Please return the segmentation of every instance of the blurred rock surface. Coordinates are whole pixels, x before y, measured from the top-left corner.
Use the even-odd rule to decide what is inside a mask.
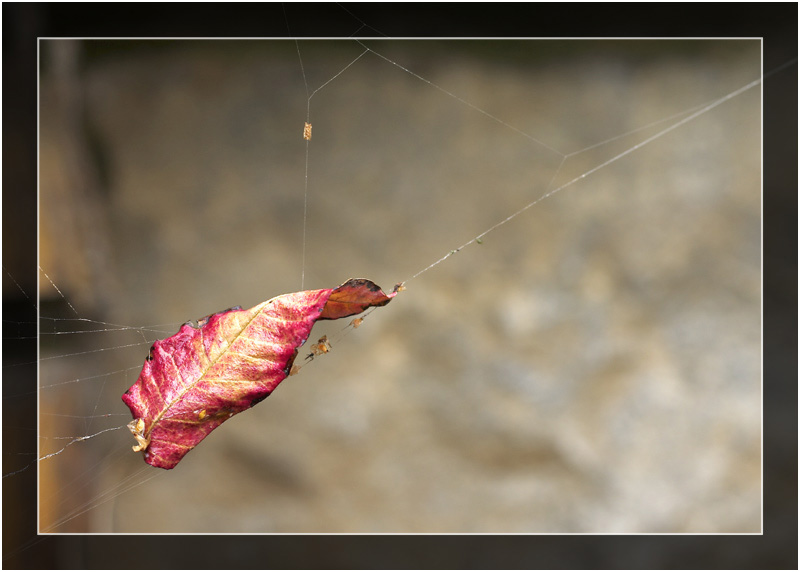
[[[227,422],[174,469],[91,512],[92,531],[167,532],[758,532],[761,526],[760,233],[760,97],[756,88],[563,190],[414,280],[392,304],[377,311],[258,407]],[[564,156],[724,95],[758,76],[758,42],[658,42],[626,45],[532,42],[495,43],[491,50],[456,42],[372,42],[375,50],[547,146],[539,144],[370,53],[311,98],[305,289],[329,287],[362,275],[389,289],[535,199],[657,132],[664,124],[570,157],[557,172]],[[153,42],[103,54],[96,44],[84,74],[87,116],[103,145],[115,280],[110,320],[122,324],[178,323],[238,304],[245,306],[301,288],[306,96],[294,42]],[[355,42],[300,42],[310,92],[327,82],[363,51]],[[47,125],[42,130],[42,182],[50,181],[63,150]],[[106,488],[142,467],[141,457],[132,453],[108,459]],[[130,373],[116,378],[102,399],[104,411],[125,411],[118,397],[133,381]],[[44,217],[58,257],[80,259],[54,218]],[[139,365],[143,352],[134,348],[105,369]],[[54,97],[55,83],[45,76],[41,101]],[[119,435],[119,449],[129,448],[132,438]],[[345,324],[327,324],[330,338]]]

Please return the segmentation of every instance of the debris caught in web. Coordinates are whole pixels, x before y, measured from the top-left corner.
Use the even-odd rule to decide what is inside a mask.
[[[156,467],[171,469],[193,448],[224,421],[262,401],[289,375],[297,371],[294,362],[300,346],[306,341],[315,322],[349,317],[372,307],[385,306],[396,295],[396,291],[386,294],[374,283],[365,279],[351,279],[337,288],[297,292],[278,296],[249,309],[233,308],[204,318],[196,325],[185,323],[176,334],[153,344],[137,381],[121,396],[135,418],[128,426],[137,442],[133,451],[142,451],[146,462]],[[312,348],[312,356],[330,352],[330,342],[323,336]]]

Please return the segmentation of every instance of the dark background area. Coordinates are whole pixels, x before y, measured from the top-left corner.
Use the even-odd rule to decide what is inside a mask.
[[[718,567],[795,568],[797,563],[796,438],[796,291],[796,158],[796,66],[764,82],[765,143],[764,148],[764,383],[765,535],[748,537],[493,537],[467,538],[429,537],[216,537],[212,540],[184,537],[84,537],[34,538],[35,473],[19,479],[4,479],[4,567],[339,567],[665,567]],[[286,34],[280,5],[258,8],[254,14],[208,4],[162,12],[157,20],[144,7],[108,6],[100,9],[69,6],[5,6],[4,11],[4,202],[4,265],[28,294],[36,291],[35,197],[36,36],[128,35],[212,36],[227,35],[278,36]],[[509,22],[519,21],[517,8],[459,7],[458,19],[445,7],[354,6],[351,10],[376,31],[364,30],[336,6],[307,7],[289,20],[304,22],[297,35],[470,35],[493,36],[508,33],[525,36],[558,35],[703,35],[765,36],[765,71],[796,57],[796,5],[780,7],[787,15],[767,14],[760,8],[737,13],[741,8],[726,6],[726,16],[715,20],[712,28],[671,13],[674,7],[665,6],[663,18],[652,18],[652,7],[639,14],[626,7],[624,22],[601,6],[596,14],[582,14],[591,29],[580,30],[581,23],[570,22],[569,29],[560,31],[550,28],[559,18],[542,16],[549,29],[508,29]],[[23,363],[35,360],[35,345],[6,340],[4,334],[4,394],[34,380],[32,366],[5,367],[11,362]],[[20,322],[30,319],[30,301],[20,298],[4,276],[4,319]],[[14,426],[32,425],[34,399],[12,411],[4,410],[4,422]],[[159,554],[155,562],[146,554]]]

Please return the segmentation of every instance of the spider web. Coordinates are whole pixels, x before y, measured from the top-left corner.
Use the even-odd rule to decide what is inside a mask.
[[[41,161],[42,264],[39,461],[21,454],[13,472],[32,466],[39,470],[42,532],[750,532],[760,531],[760,89],[750,89],[641,147],[637,146],[760,76],[758,41],[372,41],[181,42],[169,49],[146,42],[82,47],[95,58],[81,80],[89,126],[103,144],[91,184],[108,192],[103,220],[88,197],[68,195],[69,165],[56,131],[59,83],[43,69]],[[407,291],[353,332],[329,324],[333,348],[257,408],[231,419],[169,473],[144,465],[125,426],[130,416],[118,398],[135,380],[151,341],[173,334],[182,322],[237,304],[248,306],[283,292],[333,286],[362,275],[386,288],[411,277]],[[301,138],[305,120],[314,125],[310,143]],[[569,183],[563,190],[523,212],[532,202]],[[94,278],[98,259],[104,280]],[[49,42],[56,53],[66,42]]]

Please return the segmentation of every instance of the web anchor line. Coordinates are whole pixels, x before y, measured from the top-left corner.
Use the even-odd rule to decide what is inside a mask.
[[[480,108],[462,98],[427,79],[406,68],[398,63],[366,46],[360,40],[354,40],[362,46],[368,51],[409,74],[460,102],[465,105],[513,131],[539,145],[560,156],[565,156],[563,153],[546,144],[538,139]]]
[[[310,104],[313,96],[338,77],[370,50],[366,49],[337,73],[332,77],[309,94],[309,88],[307,79],[304,68],[299,46],[299,42],[295,38],[295,43],[299,60],[307,97],[307,106],[306,119],[303,134],[306,146],[305,155],[304,182],[304,194],[302,243],[301,266],[301,284],[300,289],[304,290],[306,259],[307,227],[308,209],[308,198],[309,178],[308,174],[309,158],[309,151],[311,136]],[[288,28],[288,18],[287,20],[287,30]]]
[[[140,486],[164,473],[162,472],[154,472],[146,478],[139,480],[148,468],[143,468],[127,477],[121,482],[108,489],[83,505],[75,509],[47,528],[43,532],[50,532],[83,514],[135,488]]]
[[[120,429],[126,429],[128,425],[123,425],[118,427],[108,428],[100,431],[93,434],[72,438],[73,439],[57,451],[43,456],[36,459],[24,467],[15,471],[3,475],[2,479],[20,473],[26,470],[34,464],[55,456],[61,453],[71,445],[77,442],[85,441],[106,432],[119,430]],[[68,437],[64,437],[56,439],[68,439]]]
[[[704,114],[725,102],[743,93],[761,83],[763,78],[759,78],[720,98],[706,105],[680,120],[613,157],[607,160],[560,186],[547,192],[541,196],[495,224],[455,249],[451,250],[447,253],[403,282],[405,284],[436,266],[468,246],[476,242],[481,243],[484,236],[512,220],[535,205],[605,167],[617,161],[685,124]]]
[[[66,298],[59,288],[41,267],[38,267],[39,269],[49,281],[53,287],[67,304],[70,308],[75,314],[76,316],[81,317],[77,311],[73,306]]]

